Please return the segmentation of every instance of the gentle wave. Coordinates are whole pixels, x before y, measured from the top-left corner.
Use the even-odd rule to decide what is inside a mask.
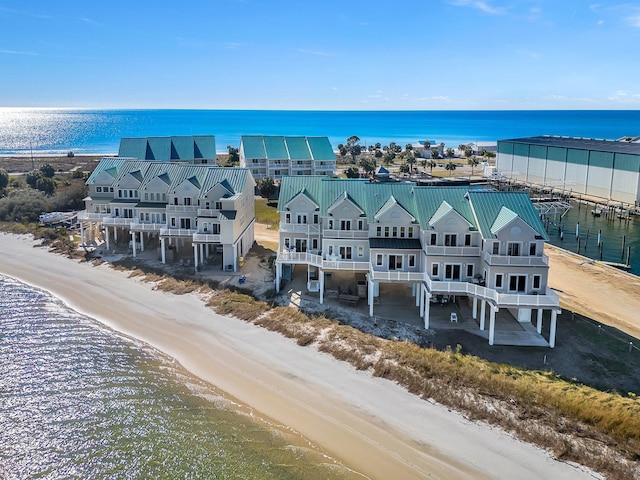
[[[192,376],[173,360],[142,343],[123,337],[65,306],[55,297],[7,277],[0,276],[0,478],[16,479],[35,478],[241,478],[266,479],[309,478],[362,478],[336,464],[285,429],[243,415],[213,387]]]

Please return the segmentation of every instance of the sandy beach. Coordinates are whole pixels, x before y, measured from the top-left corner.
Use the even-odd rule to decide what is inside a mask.
[[[444,479],[513,478],[594,478],[593,474],[581,468],[554,460],[550,453],[520,441],[496,428],[473,422],[439,405],[424,401],[388,381],[371,376],[312,348],[304,348],[280,335],[239,320],[214,314],[196,295],[177,296],[154,291],[151,284],[140,282],[104,265],[97,267],[50,253],[27,237],[0,234],[0,272],[53,293],[77,311],[90,316],[118,331],[141,340],[172,356],[193,373],[217,386],[235,400],[253,409],[255,414],[291,428],[331,457],[370,478],[440,478]]]

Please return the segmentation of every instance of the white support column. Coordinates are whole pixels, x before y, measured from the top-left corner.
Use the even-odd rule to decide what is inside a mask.
[[[117,243],[118,237],[117,232],[118,234],[118,227],[114,226],[114,243],[118,244]]]
[[[197,272],[198,266],[198,244],[196,243],[193,244],[194,256],[194,260],[195,272]]]
[[[539,308],[537,312],[537,318],[536,329],[538,334],[541,334],[542,332],[543,308]]]
[[[417,283],[414,283],[415,287],[414,289],[415,291],[415,297],[416,299],[415,306],[418,307],[420,306],[420,298],[422,293],[421,289],[421,285]]]
[[[80,223],[81,239],[81,246],[86,244],[84,236],[84,222],[81,221]]]
[[[423,318],[424,322],[424,328],[428,330],[429,329],[430,317],[430,306],[431,304],[430,299],[431,295],[427,292],[425,290],[425,295],[426,295],[425,299],[424,312]]]
[[[425,292],[425,288],[424,284],[419,284],[419,313],[420,317],[424,317],[424,308]]]
[[[200,263],[203,264],[205,259],[205,244],[200,244],[199,248],[200,254]]]
[[[110,244],[109,239],[110,241],[109,234],[109,227],[104,227],[105,229],[106,247],[108,251],[110,248]]]
[[[133,257],[136,258],[136,236],[135,231],[131,231],[133,253]]]
[[[491,305],[490,306],[490,316],[489,337],[489,345],[494,345],[495,327],[495,317],[497,309],[498,308]]]
[[[142,232],[140,232],[140,246],[141,252],[144,252],[144,233]]]
[[[161,254],[162,264],[164,264],[166,263],[165,244],[165,238],[163,237],[160,238],[161,242]]]
[[[237,249],[237,245],[234,245],[233,248],[233,268],[234,272],[238,270],[238,260]]]
[[[550,329],[549,344],[550,348],[554,348],[555,346],[556,333],[557,315],[558,311],[554,309],[554,310],[551,311],[551,322]]]
[[[278,262],[276,262],[276,271],[275,286],[275,290],[277,294],[280,290],[280,286],[282,274],[282,264]]]
[[[477,297],[474,296],[473,298],[472,317],[474,320],[477,319]]]
[[[480,322],[480,330],[484,330],[485,326],[486,308],[486,300],[484,299],[482,300],[481,301]]]
[[[320,300],[320,304],[323,304],[324,294],[324,285],[325,281],[324,272],[322,269],[319,269],[319,284]]]
[[[368,283],[368,290],[369,310],[369,314],[371,318],[373,316],[374,296],[374,285],[373,281],[369,280]]]

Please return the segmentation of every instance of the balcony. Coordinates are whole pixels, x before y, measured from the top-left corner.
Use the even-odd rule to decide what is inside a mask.
[[[327,254],[322,262],[323,269],[341,270],[348,271],[362,271],[369,270],[369,262],[358,261],[354,261],[350,259],[341,259],[340,255],[331,255]]]
[[[193,236],[193,241],[200,243],[221,243],[221,234],[199,233],[195,233]]]
[[[86,211],[82,211],[78,213],[77,217],[78,221],[102,221],[105,216],[110,214],[102,213],[91,213]]]
[[[304,264],[313,265],[317,267],[321,267],[323,263],[322,258],[320,255],[310,253],[306,252],[299,252],[284,250],[285,251],[278,252],[277,261],[283,263],[300,264]]]
[[[479,257],[481,254],[481,250],[479,246],[473,247],[475,246],[438,246],[428,245],[424,247],[424,249],[426,254],[432,256],[462,256]]]
[[[167,205],[166,207],[166,211],[168,212],[181,213],[195,213],[197,210],[197,206],[185,205]]]
[[[162,229],[167,227],[165,223],[148,223],[134,222],[136,223],[131,223],[130,227],[131,231],[138,232],[158,232]]]
[[[320,231],[319,225],[315,224],[305,224],[285,223],[281,223],[279,227],[279,232],[294,233],[305,233],[310,235],[312,234],[317,235]]]
[[[334,165],[321,165],[315,164],[313,168],[315,172],[319,171],[323,171],[324,172],[328,171],[332,172],[335,171],[336,167],[334,163]]]
[[[199,208],[198,207],[197,212],[198,217],[216,218],[220,215],[220,210],[218,209],[203,209]]]
[[[197,233],[197,230],[193,229],[161,228],[160,231],[160,236],[167,237],[193,237],[193,235]]]
[[[497,255],[493,255],[486,251],[482,257],[487,264],[497,266],[536,266],[543,267],[548,266],[548,257],[543,255],[541,256],[517,256]]]
[[[104,226],[128,226],[136,220],[132,218],[108,217],[102,217],[102,221]]]
[[[328,229],[324,229],[323,232],[323,238],[329,238],[352,239],[367,239],[369,236],[369,230],[346,230]]]
[[[500,308],[514,307],[517,308],[556,308],[559,306],[559,297],[554,291],[547,287],[545,294],[538,295],[511,293],[499,293],[493,289],[476,284],[463,281],[441,281],[431,280],[429,276],[425,274],[425,278],[428,290],[433,294],[468,295],[491,301]]]
[[[421,282],[424,278],[424,273],[416,271],[401,271],[395,270],[391,271],[387,270],[383,271],[375,270],[370,270],[371,279],[374,281],[388,282],[392,281],[405,282]]]

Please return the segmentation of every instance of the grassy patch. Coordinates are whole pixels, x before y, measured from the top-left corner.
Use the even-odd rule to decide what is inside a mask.
[[[255,197],[255,218],[256,222],[265,224],[274,229],[278,228],[280,219],[280,215],[277,210],[277,202],[269,202],[265,199],[261,197]]]

